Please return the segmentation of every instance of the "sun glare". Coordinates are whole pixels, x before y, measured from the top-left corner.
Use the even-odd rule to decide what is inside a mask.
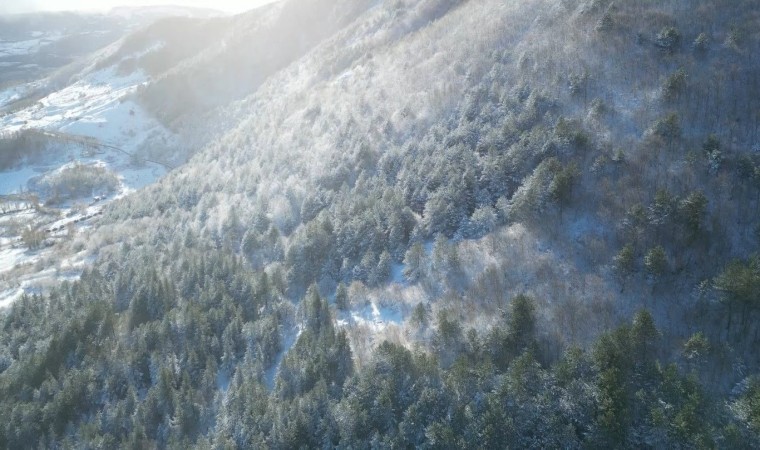
[[[20,13],[36,11],[63,11],[67,10],[80,11],[107,11],[114,7],[131,6],[171,5],[213,9],[233,13],[243,12],[274,1],[274,0],[170,0],[163,1],[157,0],[11,0],[0,7],[0,13]]]

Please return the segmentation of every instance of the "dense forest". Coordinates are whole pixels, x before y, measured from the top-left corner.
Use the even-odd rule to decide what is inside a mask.
[[[65,282],[48,293],[22,297],[0,317],[0,448],[756,448],[760,446],[760,11],[753,0],[288,0],[257,10],[281,38],[294,10],[326,15],[323,30],[307,30],[314,44],[288,47],[289,65],[277,58],[253,77],[254,64],[238,75],[254,85],[225,88],[228,77],[209,89],[244,98],[222,105],[189,99],[195,119],[173,110],[177,92],[161,85],[200,88],[217,68],[236,67],[246,46],[205,49],[135,96],[182,135],[183,129],[207,120],[207,132],[184,130],[205,143],[189,161],[153,185],[110,204],[97,226],[71,242],[96,257],[78,281]]]

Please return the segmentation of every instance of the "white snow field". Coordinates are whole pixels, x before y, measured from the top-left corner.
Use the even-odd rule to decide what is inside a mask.
[[[34,39],[18,40],[0,40],[0,57],[11,56],[21,56],[35,53],[40,51],[43,46],[50,44],[59,40],[64,36],[61,33],[57,32],[46,33],[40,31],[32,33]]]
[[[88,254],[67,254],[62,249],[71,232],[86,232],[97,220],[105,204],[154,182],[166,173],[167,167],[149,162],[136,163],[132,155],[148,142],[170,144],[176,140],[175,136],[128,97],[149,81],[141,71],[121,75],[111,67],[84,75],[74,83],[50,94],[29,106],[0,117],[0,135],[26,130],[35,130],[55,136],[63,136],[62,142],[50,147],[43,158],[0,173],[0,203],[6,195],[26,193],[32,179],[54,173],[74,164],[102,167],[116,175],[120,182],[117,192],[106,195],[99,194],[66,202],[53,209],[49,207],[6,214],[0,221],[0,308],[7,306],[24,293],[36,293],[56,281],[78,278]],[[44,246],[35,250],[28,250],[21,241],[21,232],[30,225],[46,233]],[[20,98],[35,87],[31,84],[0,90],[0,106]],[[85,138],[98,144],[94,150],[65,140],[68,135],[76,139]],[[0,51],[21,49],[21,42],[14,46],[2,45]]]

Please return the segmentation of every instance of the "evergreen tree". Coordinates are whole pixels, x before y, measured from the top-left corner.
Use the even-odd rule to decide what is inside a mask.
[[[349,304],[348,291],[344,283],[339,283],[336,289],[335,299],[336,307],[340,310],[345,311],[349,309]]]
[[[659,277],[665,274],[668,269],[668,263],[666,254],[664,248],[658,245],[658,246],[651,248],[646,254],[644,258],[644,266],[649,274],[654,277]]]
[[[411,283],[418,281],[424,272],[425,252],[421,243],[417,242],[410,247],[405,254],[403,262],[405,266],[403,270],[403,273],[406,280]]]

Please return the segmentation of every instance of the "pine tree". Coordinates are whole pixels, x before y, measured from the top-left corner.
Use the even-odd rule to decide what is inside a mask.
[[[510,337],[513,344],[515,352],[518,354],[531,345],[535,341],[536,325],[536,319],[535,315],[536,309],[534,299],[522,294],[513,298],[509,306],[508,327]]]
[[[418,281],[424,272],[425,251],[421,243],[417,242],[410,247],[405,254],[403,262],[405,266],[403,270],[403,273],[406,280],[411,283]]]
[[[348,291],[345,285],[341,281],[338,285],[336,289],[335,300],[336,306],[339,310],[344,311],[348,310],[350,305],[349,304]]]
[[[760,255],[756,254],[746,260],[736,260],[729,263],[726,267],[713,281],[714,288],[723,296],[723,301],[728,307],[727,333],[731,332],[731,321],[735,306],[740,309],[742,329],[746,329],[751,313],[760,309]]]
[[[665,274],[668,269],[668,263],[666,254],[664,248],[658,245],[658,246],[651,248],[646,254],[644,258],[644,266],[649,274],[654,277],[659,277]]]

